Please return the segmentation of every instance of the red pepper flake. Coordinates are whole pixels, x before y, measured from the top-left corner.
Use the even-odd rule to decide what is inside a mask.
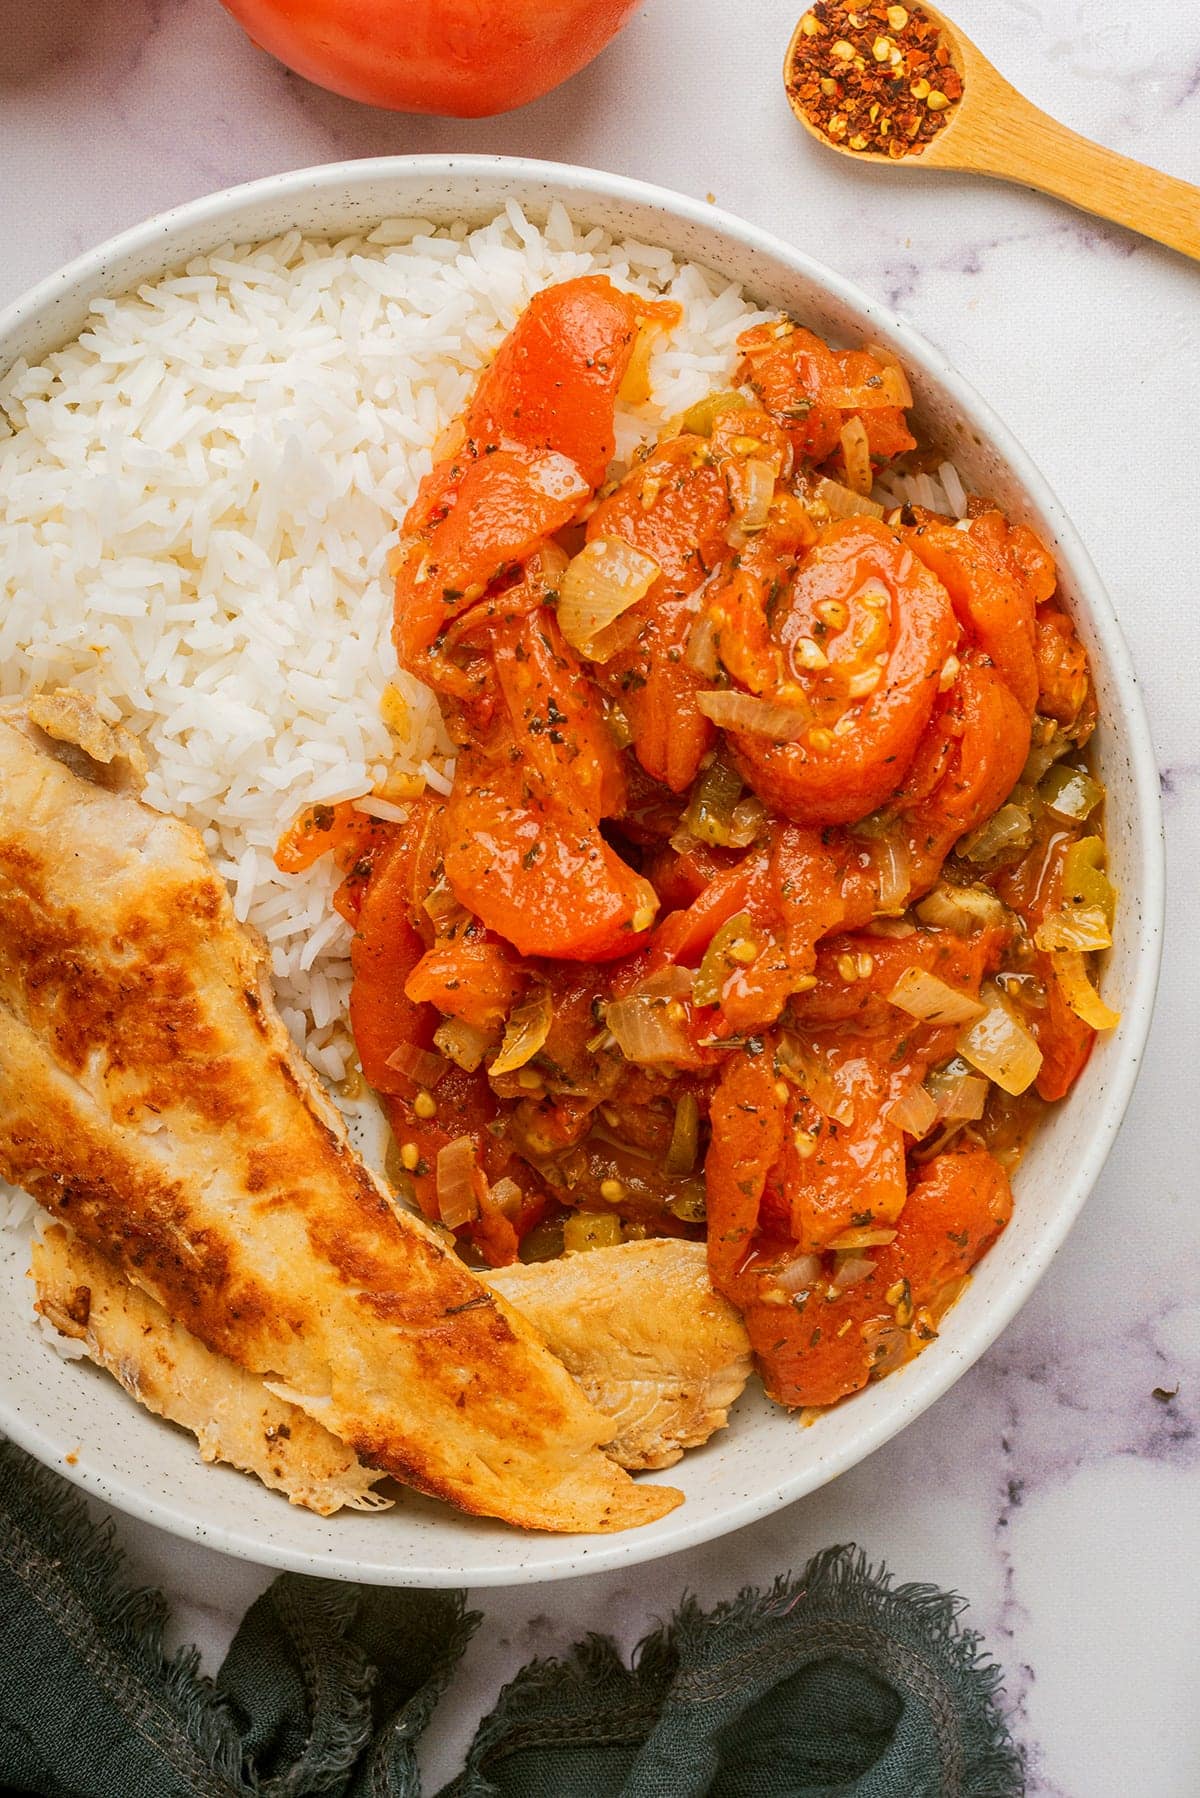
[[[832,142],[857,152],[875,152],[895,158],[921,153],[948,121],[964,87],[937,25],[920,7],[873,0],[857,5],[838,0],[816,0],[801,20],[787,73],[788,93],[813,125]]]

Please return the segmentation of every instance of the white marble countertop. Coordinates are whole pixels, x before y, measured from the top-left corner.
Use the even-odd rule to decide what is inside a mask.
[[[1120,611],[1148,697],[1162,770],[1174,877],[1164,977],[1151,1051],[1128,1120],[1090,1205],[1037,1294],[996,1346],[929,1414],[829,1489],[728,1540],[648,1569],[481,1596],[488,1620],[473,1644],[452,1719],[436,1723],[425,1755],[431,1790],[453,1769],[462,1739],[503,1680],[530,1654],[559,1648],[587,1626],[632,1642],[688,1588],[709,1601],[770,1577],[828,1543],[854,1539],[904,1577],[957,1587],[1006,1671],[1015,1731],[1029,1749],[1030,1791],[1051,1798],[1190,1798],[1200,1790],[1200,1721],[1193,1696],[1200,1636],[1200,1258],[1192,1139],[1179,1114],[1197,1102],[1196,858],[1200,856],[1200,642],[1194,454],[1200,387],[1200,268],[1031,193],[965,178],[854,167],[811,146],[786,112],[777,70],[800,0],[652,0],[615,46],[565,89],[509,118],[460,124],[376,113],[306,86],[255,50],[214,0],[0,0],[0,155],[8,220],[0,302],[111,232],[173,203],[262,174],[348,156],[459,149],[520,153],[606,167],[704,196],[789,238],[893,303],[948,352],[1021,436],[1073,514]],[[1016,83],[1071,125],[1122,151],[1200,183],[1200,10],[1142,0],[1101,8],[1076,0],[958,0],[956,18]],[[175,1636],[201,1641],[211,1664],[265,1573],[120,1519],[117,1530],[137,1572],[165,1586],[176,1606]]]

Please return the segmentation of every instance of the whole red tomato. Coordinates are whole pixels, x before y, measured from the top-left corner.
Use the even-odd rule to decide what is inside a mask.
[[[370,104],[396,110],[466,117],[484,116],[510,110],[545,94],[592,60],[626,22],[641,0],[222,0],[256,43],[317,85]]]

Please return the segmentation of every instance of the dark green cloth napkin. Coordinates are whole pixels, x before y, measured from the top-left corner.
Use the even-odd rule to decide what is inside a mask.
[[[214,1681],[199,1674],[195,1650],[167,1658],[160,1645],[167,1608],[161,1594],[125,1587],[110,1525],[94,1526],[82,1501],[64,1483],[8,1444],[0,1445],[0,1779],[8,1792],[78,1798],[419,1798],[416,1744],[481,1617],[465,1610],[465,1594],[365,1588],[285,1574],[250,1608]],[[1020,1798],[1022,1766],[997,1705],[1000,1672],[958,1621],[963,1601],[928,1587],[894,1586],[853,1548],[834,1548],[815,1558],[801,1574],[706,1613],[690,1600],[625,1663],[610,1640],[590,1636],[564,1660],[534,1661],[507,1687],[474,1738],[465,1769],[440,1798],[958,1798]]]

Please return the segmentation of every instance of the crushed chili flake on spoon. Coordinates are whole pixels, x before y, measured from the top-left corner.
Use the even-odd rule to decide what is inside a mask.
[[[837,0],[817,0],[800,21],[785,74],[790,95],[817,130],[841,148],[899,157],[920,153],[946,124],[964,88],[939,26],[920,8],[876,0],[854,7]]]

